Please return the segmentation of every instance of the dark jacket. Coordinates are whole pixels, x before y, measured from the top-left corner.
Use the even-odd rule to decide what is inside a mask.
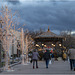
[[[45,51],[43,58],[44,56],[44,60],[48,60],[51,59],[50,54],[51,53],[47,51],[46,53]]]

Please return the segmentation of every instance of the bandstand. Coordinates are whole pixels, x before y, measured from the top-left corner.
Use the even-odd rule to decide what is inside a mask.
[[[49,26],[47,32],[42,33],[42,34],[37,36],[34,38],[35,42],[35,46],[39,49],[50,48],[60,49],[63,45],[63,40],[64,42],[65,38],[59,35],[57,35],[54,33],[50,31]]]

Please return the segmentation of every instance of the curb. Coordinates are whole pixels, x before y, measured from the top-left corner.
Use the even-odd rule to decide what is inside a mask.
[[[9,67],[12,67],[16,65],[21,64],[21,60],[20,62],[9,65]]]
[[[16,65],[21,64],[21,60],[20,62],[9,65],[9,67],[12,67]],[[3,67],[1,68],[0,69],[0,73],[4,71],[4,67]]]

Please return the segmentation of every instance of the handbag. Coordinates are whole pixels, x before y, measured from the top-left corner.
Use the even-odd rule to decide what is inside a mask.
[[[51,64],[51,60],[50,59],[49,64]]]

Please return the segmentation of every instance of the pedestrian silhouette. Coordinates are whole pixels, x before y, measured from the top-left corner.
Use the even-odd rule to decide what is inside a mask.
[[[71,49],[69,49],[68,53],[70,61],[70,68],[72,71],[73,67],[75,72],[75,50],[72,46]]]
[[[39,55],[36,49],[35,49],[32,54],[32,58],[33,64],[33,70],[35,67],[35,61],[36,63],[36,68],[38,68],[38,59]]]
[[[45,53],[44,54],[44,59],[46,64],[46,68],[48,68],[49,62],[50,58],[51,59],[49,50],[47,49]]]

